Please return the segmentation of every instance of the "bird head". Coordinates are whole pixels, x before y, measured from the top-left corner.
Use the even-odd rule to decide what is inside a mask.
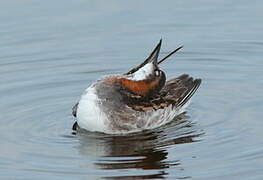
[[[160,91],[163,87],[165,85],[166,77],[165,73],[159,68],[159,64],[162,62],[171,55],[183,47],[178,48],[160,61],[158,61],[158,58],[162,42],[162,39],[158,44],[147,59],[142,63],[128,72],[124,74],[124,75],[120,80],[121,85],[128,90],[137,95],[144,96],[150,96],[155,94],[155,93]]]

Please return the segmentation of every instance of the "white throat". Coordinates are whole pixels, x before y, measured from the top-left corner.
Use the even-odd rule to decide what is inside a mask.
[[[154,69],[154,64],[152,63],[148,63],[135,72],[133,74],[129,75],[128,79],[136,81],[145,80],[151,73],[152,75],[152,73]]]

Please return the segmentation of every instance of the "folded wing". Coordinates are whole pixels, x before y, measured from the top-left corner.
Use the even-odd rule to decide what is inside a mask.
[[[175,107],[180,107],[187,103],[188,101],[193,95],[201,84],[201,79],[195,79],[186,74],[184,74],[180,76],[179,77],[168,80],[162,90],[155,96],[150,99],[137,97],[134,97],[132,101],[130,98],[130,102],[129,105],[134,109],[139,111],[156,110],[161,109],[167,107],[171,105]]]

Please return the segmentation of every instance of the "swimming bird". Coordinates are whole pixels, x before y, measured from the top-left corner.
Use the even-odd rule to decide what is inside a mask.
[[[77,119],[72,128],[73,130],[77,131],[82,129],[90,131],[94,131],[112,134],[120,134],[140,131],[153,128],[158,127],[171,121],[178,115],[182,113],[188,104],[189,100],[201,84],[201,79],[195,79],[187,74],[184,74],[166,81],[166,76],[159,66],[164,60],[182,48],[182,46],[178,48],[161,60],[158,61],[158,58],[162,42],[161,40],[146,60],[136,67],[124,74],[118,75],[109,75],[102,78],[93,83],[85,90],[77,104],[72,108],[73,110],[72,114]]]

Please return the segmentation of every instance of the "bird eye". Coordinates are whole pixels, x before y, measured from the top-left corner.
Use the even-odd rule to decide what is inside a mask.
[[[155,70],[155,75],[158,76],[160,75],[160,70]]]

